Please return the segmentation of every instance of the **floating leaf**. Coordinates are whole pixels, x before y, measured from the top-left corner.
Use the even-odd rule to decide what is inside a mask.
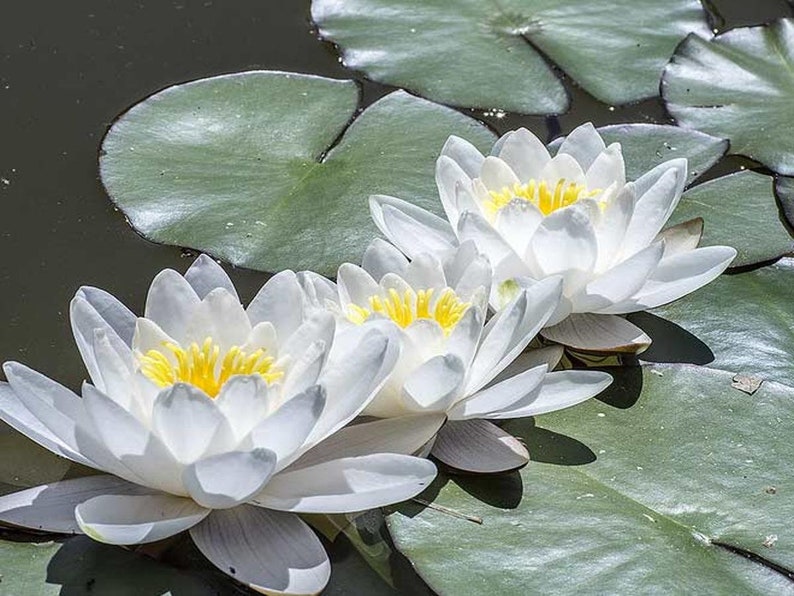
[[[588,0],[507,0],[496,3],[468,0],[313,0],[311,13],[323,36],[339,45],[346,66],[363,71],[371,78],[392,85],[408,88],[442,103],[466,107],[499,108],[522,113],[561,113],[569,107],[563,86],[543,57],[550,59],[593,96],[608,103],[619,104],[657,95],[660,73],[679,41],[692,31],[709,35],[701,3],[693,0],[620,0],[602,3]]]
[[[730,139],[731,152],[748,156],[783,174],[794,174],[794,109],[794,19],[782,19],[768,26],[733,29],[710,40],[693,35],[680,45],[664,73],[662,91],[667,108],[680,125]]]
[[[794,178],[788,177],[778,177],[776,184],[776,193],[781,205],[783,214],[789,226],[794,227]]]
[[[101,175],[109,194],[137,230],[151,240],[203,250],[241,266],[268,271],[309,268],[330,275],[342,261],[358,262],[365,248],[377,231],[369,219],[368,196],[375,193],[393,194],[440,213],[434,179],[434,161],[450,133],[466,137],[484,149],[491,146],[495,136],[474,120],[445,107],[396,91],[373,104],[352,121],[357,105],[357,87],[353,82],[277,72],[257,71],[210,78],[165,89],[132,108],[113,125],[103,144]]]
[[[484,520],[480,526],[436,509],[404,506],[389,517],[389,527],[396,544],[435,591],[446,594],[487,594],[565,593],[612,594],[641,593],[783,593],[791,590],[790,580],[781,573],[719,545],[723,544],[751,553],[790,570],[794,565],[794,536],[786,531],[794,511],[794,480],[789,469],[789,438],[794,432],[794,418],[790,416],[794,388],[767,382],[752,397],[731,387],[732,373],[689,366],[675,365],[623,369],[604,401],[592,400],[580,406],[540,417],[535,427],[532,421],[511,421],[504,428],[525,440],[533,460],[522,472],[496,478],[461,478],[437,483],[434,504]],[[779,536],[773,546],[767,546],[772,536]]]
[[[671,226],[701,216],[705,221],[704,232],[700,246],[727,245],[737,248],[738,256],[730,266],[739,267],[776,259],[790,252],[794,246],[791,236],[781,221],[773,190],[773,178],[750,171],[743,171],[697,185],[685,193],[670,221]]]
[[[785,258],[773,265],[745,273],[723,276],[696,292],[671,304],[655,309],[654,313],[682,327],[706,345],[713,354],[714,361],[708,365],[736,373],[745,373],[765,379],[794,384],[794,303],[791,299],[794,285],[794,260]]]

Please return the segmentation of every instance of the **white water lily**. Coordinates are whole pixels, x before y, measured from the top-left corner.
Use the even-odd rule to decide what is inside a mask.
[[[368,325],[336,334],[334,317],[327,313],[305,314],[301,289],[292,271],[272,276],[245,310],[228,276],[209,258],[201,256],[183,276],[169,269],[158,274],[149,290],[144,318],[138,318],[112,296],[96,288],[81,288],[70,305],[74,336],[93,383],[83,385],[82,398],[46,377],[15,362],[4,366],[9,383],[0,384],[0,418],[52,452],[106,474],[62,481],[0,497],[0,522],[54,532],[81,533],[110,544],[136,544],[160,540],[187,529],[200,550],[220,569],[257,590],[289,594],[316,594],[326,585],[331,567],[320,541],[295,512],[336,513],[358,511],[404,500],[422,491],[436,474],[432,463],[410,455],[436,433],[442,418],[378,422],[341,428],[360,413],[387,378],[399,352],[386,335]]]
[[[337,314],[340,328],[379,323],[382,329],[398,338],[402,351],[393,372],[363,413],[373,417],[388,418],[412,415],[444,414],[449,420],[439,434],[431,452],[448,465],[469,471],[492,472],[514,469],[528,463],[527,451],[518,441],[485,419],[503,419],[532,416],[572,406],[600,393],[612,380],[608,374],[596,371],[551,371],[563,353],[561,346],[522,353],[555,310],[561,294],[561,280],[549,278],[523,290],[486,323],[492,274],[489,262],[470,241],[441,255],[419,254],[410,262],[398,249],[379,239],[367,248],[361,267],[346,262],[338,270],[337,285],[315,274],[299,274],[310,301]]]
[[[687,161],[679,158],[662,163],[633,182],[627,182],[620,144],[606,145],[591,123],[576,128],[562,143],[554,158],[540,140],[523,128],[500,137],[487,158],[463,138],[449,137],[436,164],[436,180],[447,221],[393,196],[373,196],[370,200],[373,219],[385,236],[410,258],[422,252],[439,252],[471,239],[494,266],[495,288],[490,302],[497,308],[521,286],[529,286],[555,274],[563,277],[563,297],[542,334],[555,341],[585,349],[641,350],[651,343],[647,335],[619,315],[653,308],[677,299],[705,285],[725,270],[737,254],[733,248],[721,246],[698,248],[703,222],[695,221],[662,230],[681,198],[687,176]]]

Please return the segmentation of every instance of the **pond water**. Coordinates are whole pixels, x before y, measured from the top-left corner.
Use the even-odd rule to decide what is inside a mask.
[[[360,81],[365,106],[392,90],[343,68],[332,45],[319,41],[308,18],[308,0],[175,0],[73,0],[4,0],[0,32],[0,262],[0,322],[0,359],[18,360],[76,389],[85,376],[68,324],[68,303],[78,286],[85,284],[106,288],[134,310],[141,311],[149,281],[162,268],[186,269],[194,253],[148,242],[137,235],[108,200],[98,179],[97,151],[105,131],[116,116],[141,99],[171,84],[222,73],[254,69],[286,70]],[[622,122],[672,122],[657,99],[615,109],[597,101],[567,81],[567,87],[573,99],[571,112],[557,117],[494,116],[480,110],[467,112],[501,132],[523,125],[549,140],[588,120],[600,125]],[[707,0],[716,30],[766,22],[779,16],[794,16],[794,5],[784,0]],[[264,274],[239,269],[230,272],[245,302],[264,281]],[[715,167],[721,174],[753,163],[733,157]],[[337,560],[346,559],[349,553],[340,545]],[[332,583],[328,592],[345,591]]]

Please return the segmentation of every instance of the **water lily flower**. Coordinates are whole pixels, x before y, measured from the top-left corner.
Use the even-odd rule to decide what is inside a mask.
[[[563,355],[561,346],[522,353],[557,308],[562,286],[561,278],[548,278],[518,292],[506,306],[486,322],[492,272],[488,260],[469,242],[440,254],[419,253],[411,262],[397,249],[383,240],[374,240],[365,253],[361,267],[346,262],[338,270],[337,285],[315,274],[300,275],[309,301],[336,314],[340,329],[375,323],[398,339],[402,349],[395,369],[362,414],[386,419],[411,415],[445,415],[449,421],[442,427],[432,448],[432,454],[449,466],[472,472],[498,472],[522,467],[529,459],[524,445],[488,420],[533,416],[571,406],[598,394],[613,380],[605,372],[576,370],[549,372]]]
[[[398,350],[384,333],[368,326],[336,333],[334,318],[326,313],[306,314],[296,276],[290,271],[273,276],[244,310],[229,278],[215,262],[202,255],[183,276],[169,269],[156,276],[149,290],[144,317],[138,318],[110,294],[95,288],[80,288],[70,307],[74,336],[93,383],[83,385],[81,396],[17,362],[3,366],[9,383],[0,384],[0,419],[60,456],[105,472],[101,475],[65,480],[0,497],[0,522],[53,532],[82,533],[105,543],[128,545],[157,541],[187,529],[198,548],[221,570],[257,590],[285,594],[319,593],[328,581],[331,566],[318,538],[295,513],[340,513],[363,510],[407,499],[422,491],[436,474],[432,463],[409,455],[433,436],[442,421],[435,419],[384,421],[342,428],[361,412],[386,379],[398,358]]]
[[[452,135],[437,160],[436,180],[446,220],[402,200],[382,195],[370,198],[372,217],[383,234],[410,258],[422,252],[439,252],[471,239],[493,264],[495,280],[491,303],[497,309],[521,286],[530,286],[552,275],[563,276],[563,297],[543,332],[545,337],[576,348],[637,351],[649,346],[650,338],[620,315],[657,307],[677,299],[705,285],[724,271],[737,254],[733,248],[722,246],[697,248],[702,232],[702,221],[696,220],[663,229],[680,200],[687,178],[687,160],[675,158],[654,168],[635,181],[627,183],[620,143],[606,145],[591,123],[578,127],[564,140],[553,158],[540,140],[524,128],[507,133],[497,141],[487,158],[468,142]]]

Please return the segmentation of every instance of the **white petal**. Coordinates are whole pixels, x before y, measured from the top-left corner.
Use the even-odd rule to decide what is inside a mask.
[[[616,183],[618,188],[622,188],[626,184],[625,173],[625,166],[622,154],[620,143],[613,143],[607,149],[600,153],[586,171],[587,188],[591,191],[599,189],[603,190]]]
[[[249,353],[261,349],[267,352],[267,356],[277,357],[279,354],[279,342],[275,328],[270,322],[265,321],[256,324],[251,330],[246,341],[241,347],[242,350]]]
[[[199,304],[200,300],[198,296],[186,279],[174,270],[167,269],[160,272],[153,280],[147,296],[144,317],[153,321],[166,333],[178,341],[182,341],[193,309]]]
[[[316,385],[309,388],[299,395],[292,397],[261,422],[253,429],[248,441],[253,448],[264,448],[276,454],[278,461],[278,471],[299,456],[299,449],[315,426],[321,415],[326,404],[326,398],[323,387]]]
[[[446,156],[458,164],[463,171],[471,178],[477,177],[484,161],[482,153],[468,141],[462,138],[452,135],[448,139],[445,143],[440,153],[441,157]]]
[[[598,246],[593,226],[585,213],[574,205],[556,211],[546,217],[536,231],[530,243],[529,253],[533,256],[545,275],[563,274],[572,270],[591,271],[595,265],[598,252]]]
[[[308,513],[344,513],[364,510],[404,501],[423,491],[432,481],[436,474],[435,466],[429,461],[411,456],[395,454],[374,454],[363,456],[339,459],[296,470],[286,470],[274,476],[261,493],[253,500],[255,504],[272,509]]]
[[[441,202],[448,220],[452,227],[456,225],[460,212],[460,207],[458,203],[458,193],[463,189],[471,189],[471,178],[478,175],[471,176],[466,173],[459,164],[450,157],[442,154],[436,162],[435,178]],[[484,159],[480,156],[480,160]]]
[[[603,271],[612,266],[618,256],[632,217],[636,200],[634,185],[628,184],[618,191],[616,196],[608,201],[599,218],[595,228],[598,246],[598,256],[596,266],[596,271]]]
[[[163,443],[155,436],[134,416],[105,395],[88,384],[83,388],[83,402],[93,425],[93,431],[113,456],[120,461],[123,466],[133,472],[140,481],[148,486],[176,494],[180,494],[184,491],[179,480],[181,468]]]
[[[215,511],[201,523],[191,529],[190,534],[199,550],[220,570],[260,593],[298,595],[317,594],[324,588],[330,577],[330,564],[322,544],[309,527],[295,515],[245,505],[231,509]]]
[[[635,204],[634,211],[624,239],[622,250],[625,257],[635,253],[651,243],[669,218],[681,198],[682,186],[686,179],[686,160],[673,160],[656,168],[646,176],[662,171],[652,185],[643,193],[640,185],[644,177],[634,183],[635,190],[638,198]],[[659,170],[666,165],[667,169]]]
[[[178,344],[179,342],[167,334],[154,322],[148,319],[140,318],[136,322],[136,326],[133,341],[133,345],[135,350],[145,354],[148,351],[153,349],[158,351],[162,350],[164,345],[168,343]]]
[[[343,426],[362,411],[385,381],[399,357],[399,343],[391,341],[380,331],[363,326],[349,330],[346,337],[338,334],[334,347],[345,345],[352,345],[351,349],[334,351],[329,358],[329,362],[318,382],[326,390],[326,407],[306,444],[315,444]]]
[[[642,289],[630,300],[603,311],[613,313],[627,313],[656,307],[673,301],[702,287],[720,275],[730,264],[736,256],[736,250],[730,247],[718,246],[711,246],[675,255],[660,262],[659,266]]]
[[[506,188],[511,189],[520,182],[518,178],[511,168],[504,161],[497,157],[491,156],[486,157],[481,170],[480,179],[488,190],[499,191]]]
[[[127,346],[131,345],[135,324],[136,317],[129,309],[113,296],[104,290],[87,286],[80,287],[75,296],[85,300],[97,314],[118,336]]]
[[[486,256],[495,270],[495,278],[500,279],[496,271],[497,264],[503,271],[507,269],[517,272],[516,274],[528,274],[529,270],[520,257],[507,242],[482,216],[470,212],[466,212],[461,215],[458,225],[458,233],[461,243],[472,241],[480,252]]]
[[[291,363],[282,384],[281,395],[295,395],[304,391],[317,382],[327,361],[328,350],[326,342],[319,340],[309,345],[299,357]]]
[[[521,353],[492,380],[492,385],[514,377],[516,375],[541,365],[546,365],[549,371],[553,370],[558,364],[564,354],[564,347],[560,345],[554,344],[541,348],[531,349]]]
[[[151,490],[125,481],[114,476],[106,475],[97,475],[65,480],[32,488],[0,497],[0,522],[40,531],[67,534],[82,533],[75,518],[75,507],[81,503],[96,496],[111,494],[115,495],[134,494],[151,494]]]
[[[122,356],[112,344],[105,330],[97,329],[94,336],[93,349],[94,355],[102,382],[98,387],[119,404],[126,409],[130,409],[133,400],[134,386],[134,375],[132,354],[128,348],[126,358]]]
[[[410,258],[423,252],[439,252],[457,246],[457,240],[452,228],[448,222],[421,208],[401,200],[383,195],[373,195],[369,200],[371,216],[380,231],[400,250]]]
[[[431,413],[382,419],[350,425],[342,429],[310,450],[298,460],[290,466],[289,470],[295,470],[334,460],[378,453],[393,453],[409,455],[415,454],[434,437],[446,419],[445,414]]]
[[[252,330],[252,325],[243,307],[237,298],[222,288],[216,288],[209,293],[193,311],[188,323],[185,333],[185,344],[194,342],[200,345],[209,337],[218,345],[223,353],[233,346],[241,346],[246,342]]]
[[[427,253],[423,253],[416,256],[406,268],[402,277],[411,286],[416,290],[423,289],[442,289],[448,285],[445,276],[442,264],[436,256]]]
[[[269,395],[270,391],[267,382],[260,375],[240,375],[230,378],[223,386],[218,396],[214,401],[217,408],[225,417],[236,442],[240,441],[251,432],[254,427],[263,420],[272,407],[274,397]]]
[[[544,218],[542,212],[531,202],[521,199],[513,199],[509,204],[498,211],[494,226],[500,235],[519,256],[525,254],[532,237]]]
[[[469,308],[455,327],[447,339],[446,348],[447,353],[457,356],[463,364],[464,368],[468,369],[476,352],[480,337],[483,330],[483,316],[477,308]]]
[[[541,333],[545,338],[579,350],[601,352],[611,352],[640,353],[649,347],[652,339],[640,329],[622,317],[611,315],[580,313],[571,315],[557,325],[545,328]]]
[[[190,528],[202,520],[210,513],[209,509],[202,508],[190,499],[161,494],[162,495],[103,495],[92,498],[78,505],[75,510],[75,515],[81,530],[94,540],[110,544],[127,545],[154,542],[174,535]]]
[[[291,271],[287,270],[278,273],[269,279],[260,290],[248,306],[247,313],[252,325],[266,321],[272,323],[277,333],[279,340],[283,341],[293,333],[301,323],[303,319],[303,292],[295,274]]]
[[[381,239],[377,238],[369,244],[362,259],[362,267],[374,280],[378,280],[388,273],[395,273],[401,276],[405,268],[408,264],[408,259],[395,247],[391,244]]]
[[[349,263],[343,263],[339,268],[337,274],[337,286],[339,293],[339,302],[344,310],[350,303],[363,307],[368,308],[370,297],[381,293],[381,289],[375,279],[364,269],[356,265]]]
[[[285,355],[294,358],[298,358],[317,342],[330,346],[333,342],[336,324],[333,314],[327,311],[319,310],[311,313],[289,338],[283,338],[279,351],[279,356]]]
[[[654,240],[654,242],[664,240],[665,247],[663,258],[666,258],[696,249],[699,243],[703,233],[704,223],[702,218],[696,218],[667,228],[660,232]]]
[[[489,417],[502,419],[534,416],[566,408],[580,403],[597,395],[609,386],[613,379],[608,373],[598,371],[568,370],[548,373],[539,391],[528,396],[528,398],[501,412]]]
[[[199,460],[185,468],[182,475],[182,482],[193,500],[200,505],[212,509],[224,509],[236,506],[247,501],[263,488],[275,470],[277,458],[276,454],[266,449],[257,449],[250,451],[240,451],[223,453]]]
[[[483,338],[470,370],[466,388],[466,394],[474,393],[483,387],[520,354],[556,309],[560,297],[561,283],[559,279],[548,278],[521,292],[509,305],[492,317],[485,328]]]
[[[586,184],[585,174],[582,167],[574,158],[567,154],[558,154],[549,161],[544,167],[540,173],[541,180],[545,181],[553,188],[559,180],[564,180],[568,183],[581,184]]]
[[[548,151],[542,142],[535,135],[521,127],[503,141],[499,150],[498,155],[512,170],[522,183],[526,183],[531,179],[536,179],[540,177],[540,173],[545,165],[549,162],[551,158]]]
[[[212,446],[214,451],[219,446],[213,445],[225,422],[225,418],[214,401],[201,391],[189,384],[179,383],[160,392],[155,401],[152,416],[152,428],[163,443],[180,463],[187,464],[195,461],[202,457]]]
[[[664,248],[664,242],[658,242],[647,247],[634,254],[626,260],[616,265],[588,284],[583,291],[571,297],[575,312],[597,312],[602,309],[623,301],[631,297],[644,286],[650,275],[654,272],[663,256]]]
[[[529,455],[525,447],[514,437],[486,420],[465,420],[463,421],[450,421],[441,429],[431,452],[433,456],[448,466],[470,473],[494,473],[510,471],[521,468],[529,462]]]
[[[476,418],[485,418],[489,414],[509,407],[527,395],[531,393],[542,383],[548,369],[546,364],[541,365],[525,371],[513,377],[497,383],[477,392],[455,405],[448,413],[450,420],[462,420]]]
[[[204,298],[213,290],[217,288],[223,288],[230,294],[239,300],[239,298],[233,283],[222,267],[213,259],[205,254],[201,254],[188,269],[184,276],[196,293],[200,299]]]
[[[338,292],[336,284],[330,280],[320,275],[310,271],[303,271],[296,274],[296,278],[304,293],[305,302],[310,306],[317,308],[326,308],[329,303],[334,304],[338,303]]]
[[[558,154],[563,153],[570,155],[580,164],[583,169],[589,168],[598,155],[602,153],[606,147],[604,142],[591,123],[585,123],[572,131],[563,141],[558,151]]]
[[[465,377],[466,370],[462,361],[456,356],[448,354],[432,358],[410,373],[403,386],[405,401],[409,409],[418,412],[434,411],[443,413],[459,397]]]

